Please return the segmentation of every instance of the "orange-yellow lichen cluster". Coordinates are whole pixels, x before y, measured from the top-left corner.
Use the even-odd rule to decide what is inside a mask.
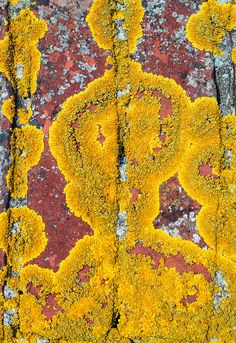
[[[112,68],[106,71],[103,77],[90,83],[86,90],[67,99],[50,130],[50,148],[67,183],[65,189],[67,205],[76,216],[80,216],[94,229],[94,235],[78,241],[56,273],[35,265],[25,266],[20,272],[20,297],[19,308],[20,324],[17,338],[32,342],[46,338],[54,342],[86,343],[93,342],[128,342],[132,339],[138,342],[203,342],[217,340],[223,342],[235,342],[236,310],[235,221],[235,177],[236,125],[235,116],[229,115],[223,119],[215,99],[203,97],[192,103],[184,91],[174,80],[143,72],[139,63],[132,61],[130,56],[141,33],[140,23],[143,15],[141,0],[95,0],[87,19],[92,32],[100,47],[110,50],[109,62],[113,64]],[[210,248],[205,251],[190,241],[171,237],[160,229],[155,230],[152,224],[159,212],[159,189],[161,184],[176,173],[188,194],[203,206],[197,219],[200,233]],[[23,237],[18,241],[20,256],[26,262],[41,252],[46,243],[41,219],[33,212],[28,216],[29,208],[11,209],[0,216],[0,223],[4,229],[0,238],[0,247],[6,250],[15,268],[18,260],[5,248],[15,244],[15,236],[6,238],[7,228],[22,231]],[[31,138],[33,148],[40,140],[38,132],[27,126],[15,131],[14,145],[11,152],[20,170],[38,163],[21,155],[23,150],[27,153]],[[123,240],[116,238],[117,218],[120,211],[125,215],[127,232]],[[29,240],[31,248],[36,236],[36,249],[23,250],[22,239]],[[217,8],[216,22],[222,22],[224,30],[228,28]],[[224,282],[223,286],[214,280],[218,271],[223,275]],[[15,105],[9,100],[5,107],[9,117]],[[138,196],[134,201],[130,201],[132,188],[138,190]],[[31,237],[32,222],[36,233]],[[125,163],[121,171],[121,155]],[[214,1],[209,1],[209,6],[216,5]]]
[[[130,53],[134,52],[136,47],[137,41],[142,35],[142,29],[140,24],[144,13],[144,11],[140,1],[134,0],[116,2],[107,0],[102,0],[98,1],[94,1],[89,14],[86,19],[89,25],[91,31],[99,47],[108,50],[114,50],[114,44],[119,44],[119,39],[117,35],[114,35],[114,23],[117,19],[123,21],[123,28],[126,32],[127,38],[129,44],[128,48]],[[99,15],[93,15],[99,12]],[[118,7],[120,10],[116,11]]]
[[[235,115],[229,115],[222,118],[216,100],[212,98],[200,98],[193,102],[191,116],[189,119],[189,148],[185,156],[182,161],[181,169],[179,175],[181,183],[190,196],[199,202],[203,206],[197,219],[198,227],[202,237],[211,248],[227,256],[235,257],[236,253],[235,249],[236,241],[236,237],[234,228],[236,217],[236,211],[233,205],[236,199],[234,186],[236,177],[235,160],[235,142],[236,124]],[[202,166],[207,166],[209,171],[207,175],[201,175],[200,171]]]
[[[37,82],[37,76],[40,66],[40,58],[41,54],[37,48],[37,44],[40,38],[45,34],[47,27],[45,22],[37,18],[30,9],[20,10],[19,16],[9,21],[9,28],[3,40],[0,41],[0,71],[4,73],[10,82],[16,94],[5,100],[2,106],[2,111],[5,116],[11,123],[16,122],[20,125],[28,124],[33,112],[30,106],[30,100],[25,108],[23,105],[16,104],[16,95],[22,99],[21,103],[24,103],[23,98],[30,98],[35,93]],[[14,198],[25,197],[27,192],[27,173],[31,167],[38,163],[41,154],[43,149],[43,136],[39,130],[31,126],[14,129],[11,138],[11,151],[12,165],[8,173],[7,178],[8,186]]]
[[[20,1],[18,0],[9,0],[9,3],[14,5],[15,4],[16,4]]]
[[[208,0],[207,2],[203,2],[198,13],[195,14],[190,17],[187,23],[186,30],[186,37],[190,40],[194,47],[211,52],[217,55],[221,55],[223,53],[219,46],[226,32],[230,32],[236,25],[236,5],[230,4],[219,4],[217,0]]]
[[[236,48],[233,48],[232,51],[232,59],[233,63],[235,63],[236,65]]]
[[[58,303],[65,311],[55,316],[50,338],[56,337],[57,327],[65,341],[71,340],[105,342],[113,337],[114,341],[126,342],[129,338],[147,342],[172,342],[193,341],[203,342],[207,339],[218,339],[223,342],[235,340],[235,296],[236,268],[233,260],[235,241],[233,227],[235,216],[225,208],[231,208],[235,198],[232,188],[234,182],[235,162],[224,160],[224,150],[235,151],[235,124],[233,114],[222,119],[216,100],[211,98],[201,98],[192,103],[180,86],[170,79],[142,72],[141,66],[130,59],[129,54],[133,49],[132,43],[129,49],[129,42],[135,42],[139,36],[138,30],[119,38],[115,20],[123,18],[123,30],[127,19],[137,10],[137,24],[141,19],[140,2],[136,2],[130,14],[129,1],[111,2],[96,0],[87,19],[94,36],[100,46],[111,51],[112,55],[108,60],[115,65],[101,78],[91,83],[85,91],[66,100],[60,113],[50,130],[50,147],[67,182],[65,189],[69,208],[93,227],[95,236],[79,241],[68,257],[61,265],[56,277],[57,281]],[[159,188],[161,184],[178,172],[182,185],[193,198],[198,200],[203,207],[198,218],[200,232],[209,245],[208,251],[202,250],[192,242],[170,237],[161,230],[154,230],[152,223],[159,212]],[[215,272],[222,270],[229,295],[222,299],[218,308],[214,307],[214,295],[222,290],[214,281]],[[116,221],[118,210],[126,214],[127,233],[123,241],[116,239]],[[147,254],[131,253],[140,242],[160,258],[157,266],[153,269],[153,259]],[[118,156],[123,145],[126,162],[126,179],[119,179]],[[178,255],[183,259],[183,270],[165,265],[165,257],[176,259]],[[88,281],[78,284],[78,272],[84,265],[89,266]],[[199,168],[205,165],[212,169],[212,175],[200,175]],[[132,188],[138,189],[139,194],[134,202],[130,202]],[[218,216],[216,221],[204,212],[210,211],[212,205],[216,211],[209,214]],[[169,103],[169,112],[162,112],[163,103]],[[112,328],[112,315],[116,317],[117,330]],[[68,335],[64,328],[70,325],[74,334]],[[195,297],[193,302],[186,305],[184,301],[190,297]],[[205,218],[205,227],[201,222],[201,218]],[[106,304],[104,312],[102,301]]]
[[[13,89],[18,92],[19,96],[26,97],[35,93],[37,82],[37,76],[40,66],[40,58],[41,54],[37,48],[37,43],[44,35],[47,29],[45,21],[37,18],[30,9],[20,10],[19,15],[14,19],[10,20],[9,24],[9,28],[3,40],[0,41],[0,49],[1,53],[0,66],[0,71],[4,73],[12,85]]]
[[[26,109],[24,107],[20,107],[16,109],[14,96],[9,97],[11,98],[6,99],[3,103],[2,108],[2,112],[5,117],[12,123],[16,115],[18,116],[18,120],[20,125],[27,124],[29,121],[33,113],[31,107],[30,107]]]
[[[7,175],[7,185],[10,191],[13,198],[24,198],[27,194],[28,187],[27,184],[27,174],[30,168],[36,165],[39,161],[42,152],[44,147],[43,140],[43,133],[38,129],[31,125],[28,125],[21,128],[15,128],[12,134],[10,142],[11,143],[10,154],[12,161],[13,161]]]
[[[45,236],[44,229],[44,225],[41,217],[27,207],[23,207],[21,208],[11,208],[6,212],[0,214],[0,223],[1,227],[0,242],[0,248],[6,252],[7,256],[8,264],[12,266],[15,271],[21,271],[19,266],[23,266],[27,262],[38,256],[44,249],[46,245],[47,240]],[[11,233],[9,235],[9,228]]]
[[[43,36],[46,30],[46,25],[44,21],[37,18],[30,9],[20,10],[19,15],[9,21],[9,27],[4,39],[0,41],[0,71],[4,73],[13,88],[13,95],[2,104],[2,112],[12,124],[10,142],[10,150],[11,164],[6,177],[7,184],[9,191],[9,207],[6,212],[0,213],[0,248],[5,252],[7,264],[0,273],[0,281],[4,291],[0,298],[0,310],[3,317],[12,316],[11,320],[1,322],[0,337],[1,342],[14,342],[23,340],[20,326],[21,312],[27,313],[27,307],[30,303],[21,303],[21,297],[20,293],[22,288],[19,282],[19,273],[24,274],[24,265],[42,253],[47,243],[47,239],[44,230],[45,226],[41,217],[27,207],[22,205],[26,202],[20,198],[27,198],[28,187],[27,182],[27,174],[30,168],[38,163],[44,146],[43,141],[43,132],[28,123],[32,115],[31,96],[35,93],[37,82],[37,75],[40,65],[40,53],[37,48],[37,43]],[[36,342],[38,338],[32,336],[31,342]],[[12,5],[18,2],[11,0]],[[5,292],[6,286],[10,294]],[[18,207],[11,207],[15,203]]]

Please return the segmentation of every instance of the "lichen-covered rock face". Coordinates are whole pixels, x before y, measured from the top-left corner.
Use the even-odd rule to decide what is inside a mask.
[[[5,85],[0,91],[3,100],[0,135],[4,157],[0,159],[0,186],[3,193],[2,211],[0,215],[0,241],[1,257],[0,284],[1,342],[99,342],[153,342],[234,342],[236,333],[236,233],[236,192],[236,116],[226,110],[233,107],[221,88],[223,67],[226,74],[231,76],[235,59],[234,35],[236,4],[213,0],[206,2],[199,1],[199,9],[188,1],[116,0],[72,1],[44,1],[12,0],[0,5],[7,30],[0,35],[0,69]],[[235,79],[229,78],[227,85],[231,89]],[[218,56],[211,60],[210,53]],[[214,69],[217,76],[212,79]],[[4,166],[5,155],[8,159]]]

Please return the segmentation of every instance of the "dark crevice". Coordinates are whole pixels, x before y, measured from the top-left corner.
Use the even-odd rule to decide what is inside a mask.
[[[9,0],[6,6],[6,15],[8,23],[7,32],[9,36],[9,41],[8,52],[9,52],[7,61],[9,76],[10,74],[10,79],[8,82],[10,88],[10,92],[12,95],[14,100],[15,110],[14,116],[10,127],[10,131],[8,144],[9,150],[8,156],[9,166],[8,171],[12,166],[12,178],[14,178],[15,171],[16,167],[16,163],[14,157],[11,161],[10,153],[13,146],[14,149],[15,144],[14,133],[15,129],[20,127],[18,120],[18,109],[21,107],[22,101],[18,93],[17,85],[17,81],[15,77],[13,67],[14,67],[13,60],[14,62],[15,51],[14,40],[10,30],[10,24],[11,20],[10,11],[10,6]],[[12,338],[16,340],[20,327],[17,319],[15,324],[14,322],[10,325],[12,332]],[[13,199],[10,191],[8,188],[6,196],[6,203],[5,207],[6,211],[13,206],[11,202],[15,199]],[[7,262],[7,271],[4,282],[4,286],[8,285],[7,284],[8,280],[12,278],[12,268]],[[9,256],[10,254],[10,249],[11,249],[9,244],[7,244],[7,250],[6,255]],[[11,218],[11,211],[8,215],[8,221],[10,224]],[[5,330],[3,330],[3,338],[5,338]],[[18,290],[18,298],[21,293]],[[15,300],[19,303],[19,298]],[[12,229],[9,227],[9,231]],[[18,313],[15,315],[18,317]]]
[[[219,107],[221,103],[220,89],[217,81],[217,71],[215,65],[215,64],[213,61],[214,65],[212,75],[212,76],[215,86],[216,97]]]
[[[236,84],[236,64],[232,62],[233,78],[233,80],[232,80],[234,92],[233,93],[233,101],[235,112],[236,110],[236,88],[235,90]],[[233,46],[234,48],[234,43],[232,33],[232,31],[229,35],[232,48]]]
[[[111,326],[111,328],[115,328],[117,329],[119,323],[120,317],[120,313],[116,312],[114,312],[113,315]]]
[[[8,24],[8,28],[7,32],[9,36],[9,55],[8,59],[9,71],[10,76],[13,81],[13,85],[11,85],[11,93],[13,94],[15,109],[15,115],[14,115],[12,123],[10,127],[9,146],[9,163],[10,161],[10,155],[11,145],[14,145],[14,143],[10,143],[10,141],[13,135],[15,128],[19,127],[18,123],[17,112],[18,114],[18,109],[20,106],[21,101],[17,90],[17,83],[14,76],[11,66],[12,61],[14,61],[15,49],[12,35],[10,29],[10,23],[11,19],[9,13],[10,4],[8,1],[6,8],[7,18]],[[6,210],[10,208],[11,206],[11,192],[8,190],[6,202]],[[13,159],[12,162],[13,173],[11,173],[14,175],[15,166],[15,162]]]

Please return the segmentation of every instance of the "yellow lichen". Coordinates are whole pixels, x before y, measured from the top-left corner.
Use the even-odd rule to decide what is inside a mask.
[[[67,205],[76,216],[81,216],[93,229],[93,236],[80,239],[56,272],[34,265],[22,266],[43,251],[46,241],[42,219],[28,208],[13,208],[0,215],[0,246],[7,254],[9,265],[20,272],[20,279],[8,279],[9,286],[20,289],[20,301],[12,300],[7,306],[13,308],[19,305],[20,327],[17,338],[36,343],[38,337],[46,338],[53,342],[85,343],[128,342],[132,340],[149,343],[166,342],[203,342],[217,338],[223,342],[235,341],[236,311],[235,222],[235,181],[236,125],[235,116],[229,115],[223,119],[215,99],[203,97],[191,103],[185,92],[174,80],[143,72],[140,64],[133,61],[130,57],[141,34],[140,24],[143,14],[141,1],[95,0],[87,20],[99,46],[112,52],[108,62],[113,66],[100,78],[90,83],[86,90],[67,99],[50,130],[50,148],[67,183],[65,189]],[[199,232],[209,246],[209,250],[203,250],[191,241],[171,237],[160,229],[154,229],[152,224],[159,212],[159,189],[161,184],[176,173],[186,192],[202,206],[197,222]],[[39,161],[43,146],[43,137],[39,130],[29,125],[21,128],[14,128],[11,140],[12,165],[7,177],[8,186],[12,197],[24,197],[27,192],[27,171]],[[191,25],[209,24],[214,9],[215,15],[213,23],[199,40],[212,49],[220,42],[225,31],[230,30],[234,20],[230,16],[235,10],[227,5],[217,5],[215,1],[209,0],[208,4],[203,4],[198,17],[190,20]],[[116,238],[118,212],[126,213],[126,234],[123,240]],[[10,79],[21,96],[32,94],[33,89],[26,78],[23,86],[15,76]],[[8,99],[3,106],[5,115],[13,121],[15,109],[13,100]],[[19,20],[20,28],[24,16],[32,21],[35,30],[40,21],[27,12],[21,11]],[[21,108],[16,114],[22,124],[28,123],[30,113]],[[219,270],[227,285],[227,292],[217,285],[215,278]],[[125,177],[121,178],[121,156],[126,159]],[[137,197],[131,202],[131,189],[138,191]],[[216,308],[216,295],[222,293],[222,298]],[[48,319],[45,309],[51,306],[52,313]],[[229,14],[230,24],[223,15],[222,9]],[[209,32],[218,36],[207,42]],[[29,291],[29,285],[37,289],[38,294]],[[50,296],[54,299],[50,306],[47,302]],[[13,19],[10,28],[17,30]],[[119,25],[123,26],[123,33],[119,31]],[[37,51],[35,40],[33,54]],[[142,250],[135,250],[139,244]],[[9,343],[13,336],[9,333]],[[15,36],[15,45],[19,43]]]
[[[18,92],[19,96],[26,97],[35,94],[37,82],[37,76],[40,66],[40,58],[41,54],[37,48],[37,43],[44,35],[47,29],[45,21],[37,18],[29,8],[24,10],[21,10],[18,16],[10,21],[9,28],[3,40],[0,41],[0,71],[4,73],[10,82],[14,90]]]
[[[30,108],[27,110],[23,108],[17,108],[17,111],[16,109],[14,96],[11,96],[11,97],[5,100],[2,106],[2,112],[5,117],[12,123],[15,116],[17,116],[20,125],[27,124],[33,113],[31,108]]]
[[[185,156],[182,161],[179,173],[179,179],[182,185],[191,197],[199,202],[203,206],[197,218],[198,229],[207,244],[213,249],[219,251],[224,255],[235,256],[235,251],[236,237],[234,234],[235,213],[234,204],[236,197],[235,189],[236,171],[235,167],[236,139],[236,122],[235,115],[227,115],[223,119],[215,99],[209,98],[200,98],[195,101],[192,106],[191,116],[188,120],[189,147]],[[201,175],[201,167],[206,170],[205,174]]]
[[[2,112],[5,117],[12,123],[15,115],[15,105],[14,98],[12,95],[10,98],[6,99],[3,103],[2,108]]]
[[[219,4],[217,0],[208,0],[207,2],[203,2],[200,8],[199,12],[191,16],[188,21],[186,27],[186,35],[195,48],[208,51],[213,53],[217,55],[221,55],[222,51],[219,46],[225,33],[231,31],[236,25],[236,5],[228,4]]]
[[[235,63],[236,65],[236,48],[233,48],[232,51],[232,59],[233,63]]]
[[[144,12],[143,8],[140,1],[134,0],[126,0],[123,2],[117,2],[106,0],[95,0],[92,5],[89,13],[86,19],[89,25],[91,31],[99,47],[108,50],[112,50],[114,42],[118,42],[118,30],[116,30],[114,40],[114,29],[113,24],[114,20],[119,20],[124,22],[124,28],[129,44],[129,51],[130,53],[134,52],[138,40],[142,35],[142,31],[140,23],[141,23]],[[120,8],[122,9],[119,11],[115,11]]]
[[[47,241],[44,231],[44,224],[41,217],[27,207],[23,207],[21,208],[9,208],[7,212],[0,214],[0,224],[1,228],[0,243],[0,248],[6,252],[7,256],[8,265],[12,266],[13,270],[17,270],[27,262],[38,256],[44,249],[46,245]]]
[[[10,191],[13,198],[24,198],[27,194],[28,187],[27,184],[27,174],[31,167],[35,166],[39,161],[42,152],[44,147],[43,140],[43,133],[38,129],[33,126],[29,125],[21,128],[15,128],[12,134],[10,144],[11,142],[10,157],[11,155],[12,164],[8,172],[7,177],[7,185]]]
[[[62,339],[100,342],[113,341],[122,342],[131,339],[148,342],[205,341],[207,330],[209,339],[218,338],[226,342],[234,339],[235,318],[229,321],[227,316],[236,314],[235,301],[236,268],[232,260],[222,256],[234,256],[234,235],[233,230],[234,214],[223,210],[233,203],[234,195],[230,189],[234,181],[234,162],[223,162],[225,148],[235,151],[235,126],[232,117],[222,120],[219,108],[215,99],[202,97],[191,104],[183,89],[170,79],[143,72],[139,64],[131,60],[129,55],[139,35],[138,28],[130,38],[128,32],[130,6],[134,2],[120,1],[118,7],[115,1],[95,0],[87,19],[93,34],[100,47],[111,50],[109,61],[113,66],[103,77],[90,83],[86,90],[67,99],[50,130],[50,147],[67,182],[65,189],[67,204],[72,211],[90,224],[94,231],[94,236],[84,238],[75,245],[67,259],[62,262],[56,276],[57,300],[65,311],[58,318],[52,334],[56,335],[59,329]],[[200,232],[211,248],[207,251],[201,249],[191,242],[169,236],[161,230],[154,230],[152,223],[159,212],[159,189],[162,183],[178,172],[182,186],[190,196],[204,206],[198,218]],[[231,296],[222,300],[218,310],[214,308],[214,294],[221,291],[214,279],[217,270],[221,270],[228,285]],[[126,213],[127,232],[123,241],[117,242],[116,231],[118,210]],[[161,257],[158,265],[154,269],[152,258],[144,254],[132,253],[137,243]],[[119,178],[119,160],[121,147],[124,151],[126,162],[126,180]],[[86,265],[88,269],[86,282],[78,282],[78,273]],[[127,31],[127,36],[118,37],[117,20]],[[168,257],[177,258],[176,266],[167,267],[164,260]],[[130,201],[131,189],[138,189],[138,195],[134,202]],[[208,175],[201,175],[201,169],[204,165],[213,172]],[[141,19],[140,2],[136,2],[137,20]],[[116,318],[117,330],[112,328],[112,316]],[[182,258],[182,273],[178,268],[178,258]],[[66,331],[66,327],[74,327],[70,335]],[[194,300],[189,303],[183,302],[190,297]],[[163,112],[163,103],[169,108]],[[201,223],[205,217],[206,229]],[[100,308],[102,303],[106,304],[105,310]],[[220,16],[225,28],[229,27]],[[212,316],[216,322],[211,326]],[[211,209],[209,217],[206,212]]]

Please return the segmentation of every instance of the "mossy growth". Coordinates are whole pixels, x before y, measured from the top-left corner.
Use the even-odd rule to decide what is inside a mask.
[[[40,58],[41,54],[38,49],[37,46],[38,41],[43,37],[47,29],[45,21],[37,18],[29,8],[24,10],[21,10],[18,16],[9,22],[9,28],[3,40],[0,41],[0,72],[4,73],[15,91],[22,97],[27,97],[35,93],[37,84],[37,76],[40,66]]]
[[[217,55],[221,55],[223,53],[219,46],[226,32],[230,32],[236,25],[236,5],[230,4],[221,4],[216,0],[209,0],[202,3],[199,12],[191,16],[188,21],[186,27],[186,35],[189,40],[195,48],[211,52]]]
[[[11,145],[10,149],[10,153],[12,164],[7,174],[7,185],[13,198],[24,198],[27,194],[28,187],[27,182],[27,174],[31,167],[35,166],[39,161],[44,147],[43,138],[44,140],[43,132],[33,126],[29,125],[21,128],[14,128],[10,141]]]

